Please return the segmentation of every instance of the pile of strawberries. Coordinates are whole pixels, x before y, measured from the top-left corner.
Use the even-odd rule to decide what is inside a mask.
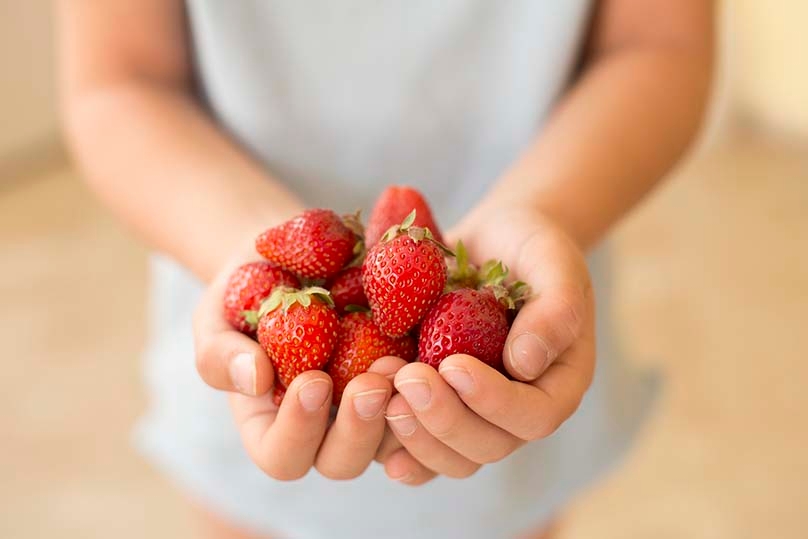
[[[395,186],[387,189],[376,203],[364,231],[357,214],[342,217],[328,209],[312,209],[276,227],[268,229],[256,239],[256,251],[267,260],[249,263],[237,268],[229,280],[224,299],[224,315],[233,327],[256,338],[272,362],[276,375],[276,402],[280,402],[286,388],[298,374],[308,370],[324,369],[334,382],[334,404],[338,404],[348,381],[367,370],[378,357],[396,356],[408,361],[419,360],[435,367],[447,356],[458,353],[469,354],[501,371],[503,349],[513,315],[529,292],[523,282],[505,286],[507,270],[498,260],[476,267],[469,263],[463,245],[459,242],[454,253],[447,248],[423,196],[412,188]]]

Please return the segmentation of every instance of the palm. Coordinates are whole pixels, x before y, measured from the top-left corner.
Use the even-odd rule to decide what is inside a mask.
[[[585,261],[580,250],[574,243],[555,223],[534,211],[516,209],[487,215],[483,223],[473,217],[463,221],[448,234],[453,242],[461,238],[467,249],[471,260],[479,264],[491,259],[501,260],[510,270],[510,279],[526,281],[531,287],[535,297],[549,286],[584,290],[563,290],[567,293],[584,293],[591,307],[590,285]],[[571,268],[575,270],[568,275],[563,274]]]
[[[418,466],[452,477],[464,477],[474,472],[483,464],[500,460],[528,441],[548,436],[575,411],[592,378],[595,354],[594,343],[593,301],[588,273],[581,250],[554,222],[531,209],[510,209],[499,211],[486,210],[472,214],[447,235],[449,241],[463,239],[472,262],[480,264],[490,259],[499,259],[510,268],[512,278],[526,281],[533,291],[512,324],[502,359],[510,378],[473,357],[463,354],[449,356],[442,361],[437,372],[432,367],[418,362],[402,366],[395,376],[394,384],[399,393],[391,398],[386,412],[399,440],[411,457],[410,470],[417,470]],[[416,427],[403,428],[397,425],[399,418],[417,418]],[[427,386],[429,398],[425,403],[423,390],[413,391],[416,382]]]

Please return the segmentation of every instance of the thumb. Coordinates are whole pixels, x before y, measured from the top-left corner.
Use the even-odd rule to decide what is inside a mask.
[[[517,379],[524,381],[531,381],[537,379],[553,361],[575,342],[581,335],[587,310],[584,290],[560,289],[545,289],[535,298],[527,302],[517,316],[510,331],[504,353],[504,364],[509,373]]]
[[[195,311],[193,326],[197,370],[203,380],[212,387],[228,391],[234,391],[250,396],[262,395],[270,390],[274,381],[274,373],[268,357],[259,344],[249,337],[233,329],[223,316],[221,302],[224,295],[225,280],[217,279],[207,289]]]
[[[519,261],[528,262],[528,271],[520,271],[535,293],[525,304],[518,314],[511,328],[504,352],[504,363],[507,370],[514,378],[524,381],[532,381],[539,377],[550,364],[582,336],[588,324],[592,324],[593,297],[589,275],[585,260],[579,250],[571,248],[563,242],[552,242],[548,245],[531,245],[529,241],[522,249],[535,253],[533,257],[520,256]]]

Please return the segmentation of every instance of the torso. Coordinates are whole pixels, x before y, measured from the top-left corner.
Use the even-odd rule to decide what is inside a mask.
[[[436,207],[442,226],[448,226],[475,202],[539,130],[553,104],[573,74],[590,6],[588,1],[481,0],[405,1],[354,0],[337,2],[302,2],[294,0],[187,0],[199,79],[208,105],[223,126],[311,205],[335,207],[345,211],[366,207],[387,183],[407,183],[421,188]]]
[[[367,207],[386,184],[409,183],[425,191],[443,227],[448,227],[482,196],[486,189],[540,130],[555,101],[573,76],[590,7],[588,0],[345,0],[338,2],[290,0],[187,0],[198,76],[207,105],[223,127],[311,206],[324,206],[346,211]],[[552,515],[571,495],[613,464],[633,435],[652,396],[653,384],[623,370],[608,326],[607,266],[593,257],[591,265],[599,294],[599,361],[595,380],[577,413],[553,437],[533,444],[461,481],[439,478],[418,490],[392,483],[376,464],[354,482],[331,482],[312,472],[299,482],[281,483],[266,478],[245,456],[230,416],[225,396],[205,386],[195,373],[189,319],[202,287],[174,262],[155,257],[152,270],[152,333],[147,358],[147,378],[152,396],[150,410],[139,431],[139,446],[194,495],[233,521],[253,530],[298,537],[360,537],[485,538],[514,536]]]

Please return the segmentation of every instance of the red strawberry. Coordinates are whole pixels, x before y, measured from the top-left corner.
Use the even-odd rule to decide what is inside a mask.
[[[269,261],[290,271],[302,278],[313,279],[325,279],[335,274],[351,260],[358,242],[356,235],[344,222],[342,218],[332,211],[324,209],[311,209],[298,216],[278,226],[266,230],[256,240],[256,250]]]
[[[415,210],[418,218],[412,223],[416,226],[429,229],[436,240],[443,243],[442,235],[432,215],[430,208],[423,196],[416,190],[407,186],[389,186],[378,198],[370,215],[365,234],[365,244],[369,248],[376,244],[391,227],[402,222],[408,214]]]
[[[427,229],[411,226],[416,216],[413,211],[397,229],[391,229],[380,242],[371,248],[363,265],[363,284],[375,321],[386,334],[393,336],[403,335],[416,326],[434,302],[440,297],[447,280],[447,268],[444,256],[444,247],[433,240]]]
[[[494,292],[490,287],[479,290],[464,288],[444,294],[427,314],[420,327],[419,344],[419,360],[436,368],[444,358],[457,353],[469,354],[497,369],[502,368],[502,355],[509,328],[506,308],[495,296]]]
[[[257,320],[245,320],[245,311],[254,311],[258,309],[262,301],[267,298],[276,286],[283,286],[296,287],[300,286],[298,279],[292,274],[266,262],[259,261],[245,264],[237,268],[231,275],[227,284],[224,297],[224,315],[227,320],[234,328],[243,333],[251,335],[255,333]]]
[[[368,307],[368,301],[365,295],[362,285],[362,271],[361,267],[350,267],[343,270],[331,279],[326,286],[329,289],[336,308],[340,315],[345,314],[345,307],[349,305],[354,305],[360,307]]]
[[[374,361],[385,356],[397,356],[409,362],[415,359],[415,342],[409,336],[395,337],[386,336],[373,321],[369,313],[356,312],[349,314],[340,321],[340,337],[332,358],[326,370],[333,380],[334,388],[334,403],[338,405],[347,384],[355,377],[367,371]]]
[[[258,341],[265,350],[274,368],[277,381],[286,388],[297,375],[305,371],[320,369],[326,364],[337,342],[339,321],[327,291],[321,288],[308,288],[301,291],[284,287],[276,289],[264,303],[259,313]]]

